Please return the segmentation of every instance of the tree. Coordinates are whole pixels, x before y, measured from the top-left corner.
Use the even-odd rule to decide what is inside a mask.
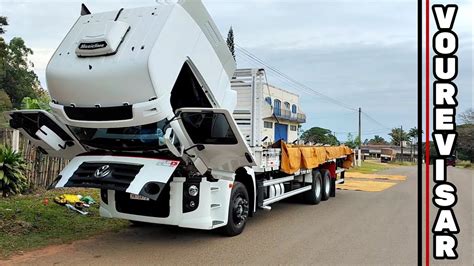
[[[459,114],[459,117],[463,124],[474,124],[474,110],[471,108],[463,112],[464,113]]]
[[[50,109],[49,102],[50,102],[49,98],[36,98],[24,97],[21,104],[21,109],[39,109],[43,110],[50,111]]]
[[[16,108],[20,107],[22,99],[25,97],[29,97],[34,98],[38,97],[38,91],[41,90],[39,81],[37,76],[31,68],[34,64],[27,58],[34,53],[30,48],[27,47],[23,39],[16,37],[12,39],[7,44],[4,39],[0,36],[0,88],[4,90],[8,95],[11,101],[12,105]],[[5,32],[4,26],[8,25],[5,17],[0,17],[0,34]]]
[[[387,145],[388,143],[383,137],[376,135],[375,134],[374,138],[370,139],[368,142],[368,144],[373,145]]]
[[[457,125],[456,130],[458,134],[456,146],[456,150],[457,158],[464,160],[468,160],[472,163],[474,163],[474,111],[471,107],[459,115],[460,122],[464,124]]]
[[[400,146],[401,142],[404,141],[409,141],[410,139],[408,135],[405,131],[400,128],[393,128],[390,134],[389,132],[390,137],[391,135],[391,144],[393,145]]]
[[[418,141],[418,131],[417,127],[412,127],[407,134],[408,138],[409,138],[411,143],[410,150],[410,157],[413,161],[414,153],[414,146]],[[416,139],[416,143],[415,141]]]
[[[458,134],[457,141],[456,149],[457,153],[457,157],[462,160],[468,160],[472,163],[474,163],[474,124],[465,124],[457,126],[456,130]]]
[[[5,26],[9,26],[8,25],[7,17],[1,16],[0,17],[0,34],[4,34],[6,32],[5,27]]]
[[[410,138],[410,141],[411,139],[413,143],[413,140],[417,139],[418,134],[418,130],[417,127],[412,127],[414,128],[411,128],[407,134],[408,138]]]
[[[353,136],[350,132],[347,137],[347,142],[346,140],[345,145],[353,149],[357,148],[355,147],[360,147],[360,143],[359,138],[355,138],[355,140]]]
[[[2,89],[0,89],[0,110],[1,112],[9,110],[13,109],[12,108],[12,104],[10,98],[6,92]]]
[[[234,35],[233,30],[232,26],[231,26],[228,33],[226,43],[227,41],[227,45],[235,61],[235,52]]]
[[[314,127],[310,129],[303,132],[300,138],[306,142],[312,142],[318,144],[339,145],[339,142],[329,129],[327,129],[319,127]]]

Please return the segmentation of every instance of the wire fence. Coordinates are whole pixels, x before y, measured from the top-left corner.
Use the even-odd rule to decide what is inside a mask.
[[[21,133],[20,135],[18,145],[18,151],[23,157],[26,163],[26,170],[25,172],[29,185],[36,188],[46,188],[53,181],[69,161],[61,158],[51,157],[45,155],[41,153],[34,147],[29,142]],[[14,146],[13,142],[14,136],[14,130],[9,128],[0,128],[0,141],[3,146]]]

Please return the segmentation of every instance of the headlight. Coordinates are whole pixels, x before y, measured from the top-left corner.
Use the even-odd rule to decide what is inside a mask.
[[[188,189],[188,194],[193,197],[197,196],[199,192],[199,190],[197,186],[195,185],[191,185]]]

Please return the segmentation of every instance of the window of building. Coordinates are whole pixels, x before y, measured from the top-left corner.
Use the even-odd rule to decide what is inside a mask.
[[[294,103],[292,106],[292,113],[297,113],[297,107]]]
[[[275,99],[274,102],[274,114],[277,115],[281,115],[281,101],[277,99]]]
[[[264,128],[269,128],[269,129],[273,128],[273,123],[272,122],[264,121]]]
[[[272,101],[271,97],[266,97],[265,100],[270,106],[272,103]]]
[[[284,102],[285,111],[286,110],[290,110],[290,103],[288,102]]]
[[[290,125],[290,131],[297,131],[297,126],[295,125]]]

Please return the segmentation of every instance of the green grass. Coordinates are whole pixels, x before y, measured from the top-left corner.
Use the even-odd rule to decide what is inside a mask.
[[[81,215],[53,202],[53,198],[58,195],[65,193],[88,195],[92,196],[95,200],[99,201],[99,194],[98,190],[75,189],[63,189],[28,195],[21,195],[8,198],[0,198],[0,258],[5,258],[16,253],[42,247],[53,244],[60,244],[70,242],[74,240],[86,238],[101,233],[120,230],[128,225],[128,221],[113,219],[99,217],[98,202],[89,208],[89,214],[85,216]],[[42,203],[46,197],[49,201],[48,206]]]
[[[466,168],[469,169],[473,169],[474,167],[474,163],[473,165],[470,161],[458,160],[456,163],[456,167]]]
[[[348,172],[357,172],[366,174],[375,173],[383,170],[388,169],[395,167],[395,166],[384,163],[380,163],[379,161],[371,160],[366,160],[362,162],[362,166],[358,167],[354,167],[348,170]]]
[[[388,163],[389,165],[398,166],[396,165],[403,166],[413,166],[418,164],[416,162],[402,161],[404,162],[398,161],[392,161]]]

